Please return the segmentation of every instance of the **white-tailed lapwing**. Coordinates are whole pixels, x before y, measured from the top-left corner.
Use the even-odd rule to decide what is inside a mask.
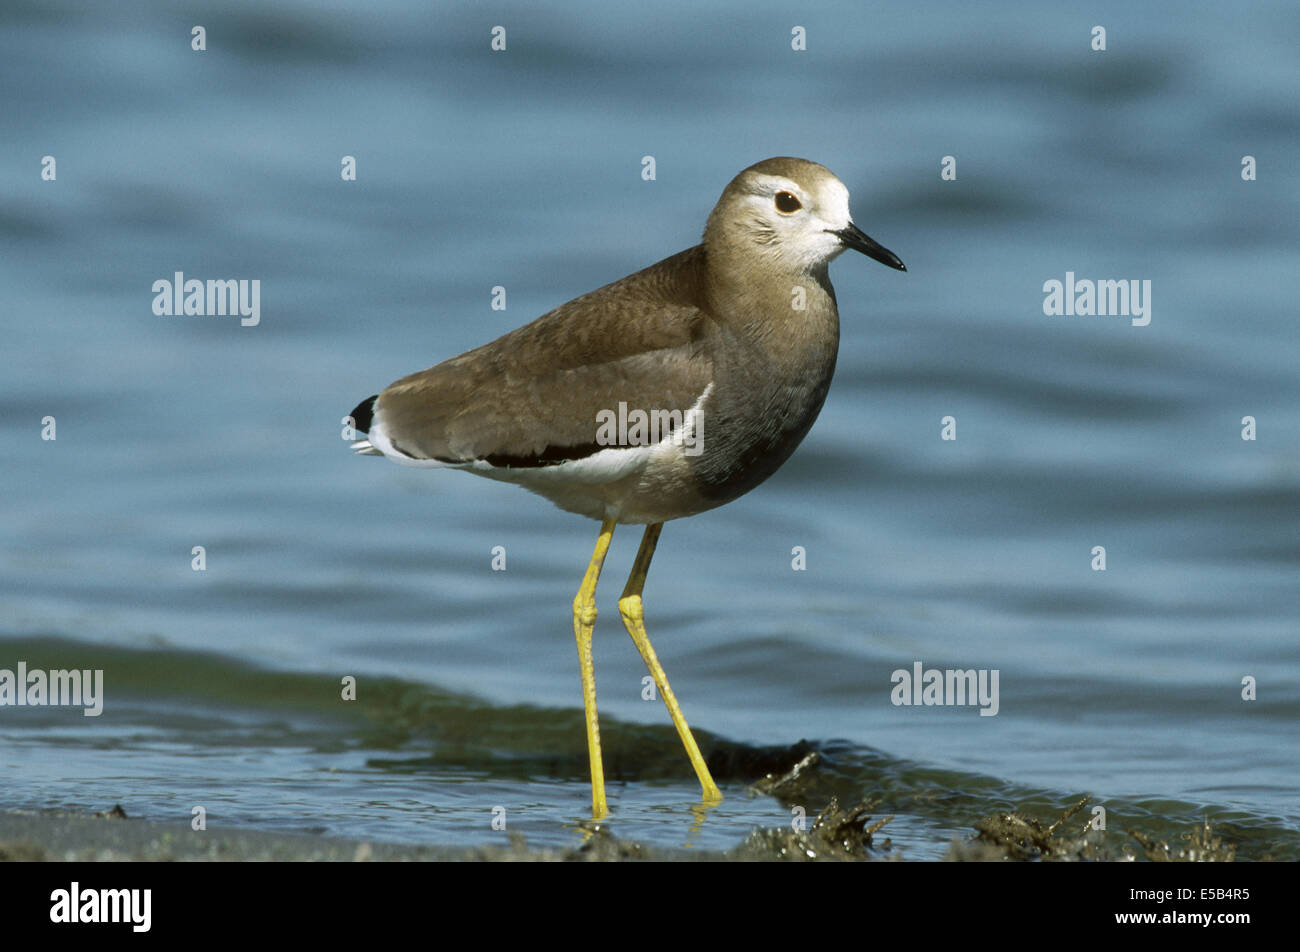
[[[643,626],[642,589],[663,523],[725,504],[760,484],[789,457],[811,427],[825,400],[836,362],[840,324],[827,264],[846,249],[854,249],[897,270],[906,270],[898,257],[861,232],[850,218],[847,189],[829,170],[808,160],[781,157],[754,164],[731,180],[708,219],[702,243],[563,305],[490,343],[399,380],[352,411],[356,429],[369,435],[352,448],[412,466],[460,470],[521,485],[565,509],[601,522],[595,550],[573,604],[585,708],[595,818],[607,815],[597,715],[592,646],[597,581],[616,524],[646,525],[632,571],[618,603],[621,615],[660,692],[701,783],[706,802],[721,798]]]

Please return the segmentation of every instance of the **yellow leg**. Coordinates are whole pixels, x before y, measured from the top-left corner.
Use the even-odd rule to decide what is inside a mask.
[[[619,608],[626,628],[636,645],[663,699],[701,784],[704,801],[715,802],[722,800],[721,792],[713,780],[659,662],[645,630],[642,593],[650,562],[653,556],[662,527],[660,523],[647,526],[632,571],[619,602]]]
[[[604,785],[603,770],[597,714],[592,639],[597,612],[594,599],[596,587],[616,523],[611,519],[605,519],[602,524],[593,555],[578,593],[573,602],[574,627],[578,650],[582,681],[589,756],[592,780],[593,818],[600,821],[608,814]]]

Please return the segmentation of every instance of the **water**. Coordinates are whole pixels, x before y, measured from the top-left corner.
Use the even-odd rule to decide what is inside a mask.
[[[1174,11],[1103,3],[1083,20],[1025,5],[828,5],[811,14],[764,2],[705,12],[684,4],[615,13],[596,4],[431,10],[421,3],[218,5],[206,8],[207,52],[189,50],[189,23],[156,6],[12,2],[1,13],[0,308],[6,358],[0,380],[0,666],[104,668],[107,700],[99,719],[65,709],[0,709],[4,807],[126,808],[150,819],[184,818],[200,803],[218,823],[412,842],[486,844],[495,805],[533,845],[572,845],[589,799],[570,608],[596,529],[511,486],[351,457],[339,436],[341,416],[393,379],[482,343],[579,294],[695,243],[719,191],[738,170],[771,154],[803,155],[826,164],[849,185],[857,224],[908,263],[904,276],[852,255],[831,266],[844,322],[839,368],[825,411],[797,455],[763,487],[726,508],[666,528],[646,591],[648,628],[688,717],[720,762],[747,761],[720,779],[728,798],[700,824],[690,810],[698,789],[613,605],[635,549],[636,530],[618,531],[598,599],[597,676],[617,833],[668,846],[733,847],[753,827],[787,823],[790,804],[744,794],[765,750],[809,739],[825,753],[845,796],[881,796],[904,856],[931,857],[1000,805],[1061,806],[1087,792],[1121,818],[1161,832],[1205,813],[1266,853],[1298,854],[1300,399],[1294,284],[1300,195],[1288,165],[1300,142],[1300,9],[1180,3]],[[913,665],[1000,670],[1000,712],[890,704],[891,673]],[[1091,279],[1150,279],[1153,320],[1044,316],[1042,283],[1070,272]],[[261,280],[261,319],[154,316],[151,283],[173,275]],[[1108,26],[1108,51],[1089,50],[1092,22]],[[489,52],[489,29],[507,25],[508,51]],[[807,28],[808,51],[789,50],[793,22]],[[358,181],[340,181],[341,156],[357,156]],[[339,700],[342,677],[358,678],[358,702]],[[1241,181],[1241,156],[1257,157],[1258,181]],[[957,181],[939,180],[943,155],[957,157]],[[508,288],[507,311],[489,308],[492,286]],[[940,440],[940,418],[956,417],[958,440]],[[491,572],[492,547],[505,546],[508,571]],[[641,156],[656,157],[657,181],[641,180]],[[57,181],[39,178],[45,154],[57,158]],[[191,571],[192,547],[206,547],[207,571]],[[57,441],[40,439],[44,416],[56,417]],[[1240,439],[1245,415],[1257,419],[1258,440]],[[1089,568],[1096,545],[1106,547],[1106,572]]]

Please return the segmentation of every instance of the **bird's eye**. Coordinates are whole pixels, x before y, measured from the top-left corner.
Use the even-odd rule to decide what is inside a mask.
[[[802,205],[795,195],[787,191],[781,191],[776,193],[774,201],[777,209],[781,212],[786,214],[790,214],[800,209]]]

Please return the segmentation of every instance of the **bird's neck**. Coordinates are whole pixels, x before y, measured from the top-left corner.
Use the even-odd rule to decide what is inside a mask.
[[[729,325],[733,332],[741,334],[773,353],[813,364],[832,362],[838,345],[839,325],[836,301],[825,263],[810,270],[756,267],[752,249],[735,250],[721,244],[705,247],[705,291],[711,312]]]

